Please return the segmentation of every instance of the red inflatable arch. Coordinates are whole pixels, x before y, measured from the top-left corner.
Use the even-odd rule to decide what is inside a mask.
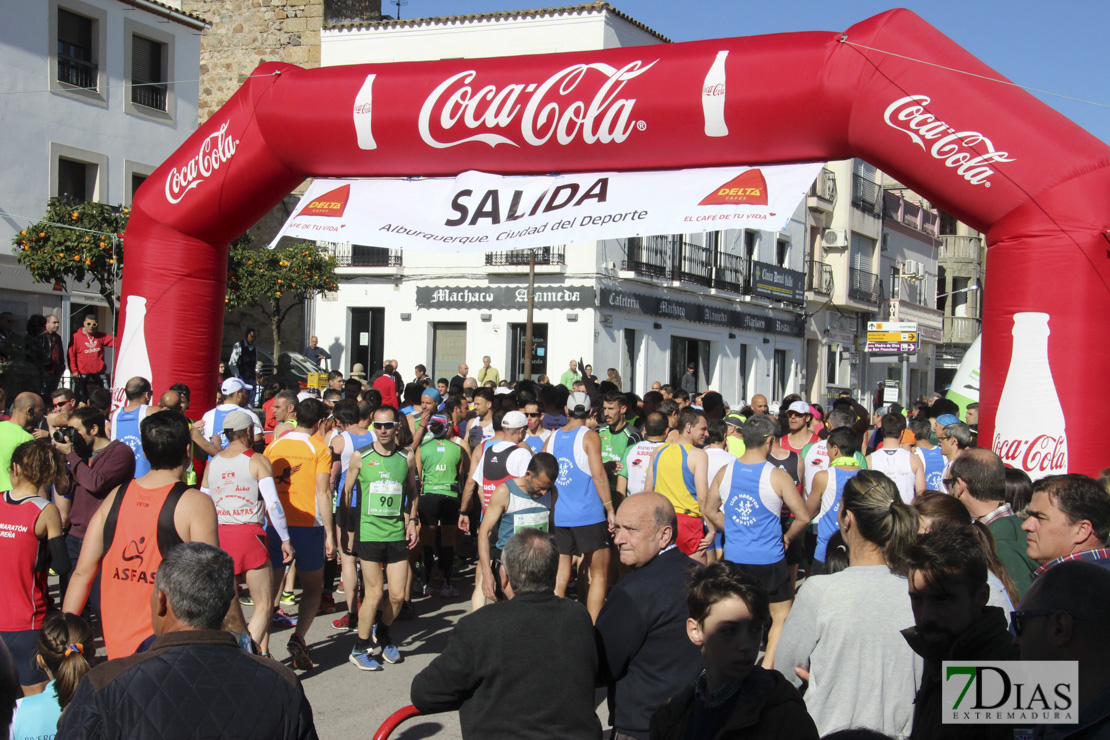
[[[177,381],[189,383],[196,399],[212,399],[221,343],[227,246],[308,176],[450,176],[470,168],[506,174],[675,168],[864,158],[987,235],[990,283],[984,316],[980,438],[994,441],[1010,461],[1043,474],[1063,467],[1090,474],[1107,464],[1103,416],[1110,407],[1110,385],[1097,380],[1098,368],[1110,368],[1110,349],[1100,322],[1110,315],[1108,240],[1110,185],[1108,146],[1015,86],[945,70],[950,67],[994,79],[1003,78],[910,11],[894,10],[864,21],[843,33],[809,32],[553,55],[304,69],[268,62],[145,183],[136,196],[126,238],[128,256],[123,279],[125,302],[118,382],[148,365],[156,392]],[[1015,314],[1048,314],[1048,360],[1022,360],[1023,377],[1008,377]],[[1035,341],[1017,348],[1019,357],[1038,355]],[[1064,412],[1054,414],[1053,380]],[[929,62],[910,61],[875,49]]]

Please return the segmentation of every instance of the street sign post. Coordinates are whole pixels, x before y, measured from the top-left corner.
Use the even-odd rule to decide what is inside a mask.
[[[896,392],[900,391],[901,405],[906,409],[909,405],[909,355],[917,353],[919,345],[918,326],[916,322],[868,322],[866,352],[874,354],[899,354],[901,361],[901,381]]]

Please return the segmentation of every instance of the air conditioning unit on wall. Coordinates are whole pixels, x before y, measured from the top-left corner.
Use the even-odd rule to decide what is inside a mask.
[[[849,235],[847,230],[827,229],[822,233],[822,245],[826,250],[837,249],[843,249],[849,247]]]

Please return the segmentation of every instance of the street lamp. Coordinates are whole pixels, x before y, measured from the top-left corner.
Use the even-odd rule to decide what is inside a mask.
[[[938,300],[955,294],[979,290],[980,288],[979,284],[973,281],[968,287],[937,295],[936,298]]]

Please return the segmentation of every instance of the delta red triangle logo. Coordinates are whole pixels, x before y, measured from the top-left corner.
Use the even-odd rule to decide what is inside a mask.
[[[768,205],[767,185],[764,176],[759,168],[748,170],[722,185],[702,200],[698,205]]]
[[[342,217],[349,199],[350,191],[350,185],[346,184],[314,199],[296,216]]]

